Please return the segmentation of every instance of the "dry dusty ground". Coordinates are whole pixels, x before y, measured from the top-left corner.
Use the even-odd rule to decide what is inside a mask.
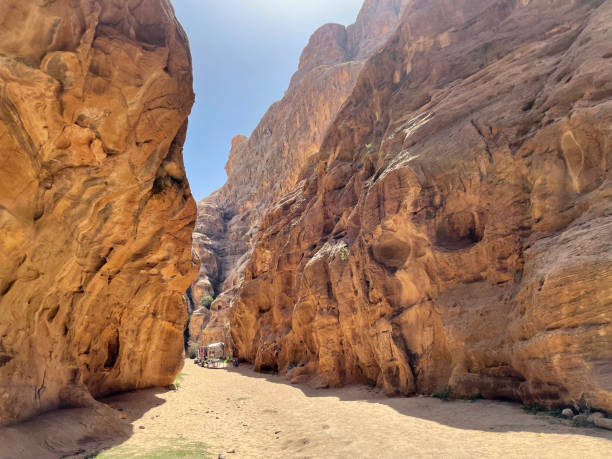
[[[92,457],[90,453],[111,447],[96,457],[104,458],[141,457],[153,458],[194,457],[217,457],[221,452],[228,458],[286,458],[290,457],[335,458],[577,458],[612,458],[612,431],[571,427],[568,423],[545,415],[526,414],[517,404],[483,401],[445,401],[423,397],[390,399],[365,387],[317,390],[288,384],[279,377],[254,373],[249,367],[225,370],[201,369],[188,360],[180,378],[178,391],[151,390],[124,394],[105,400],[114,410],[102,406],[53,412],[28,423],[0,431],[0,458]]]

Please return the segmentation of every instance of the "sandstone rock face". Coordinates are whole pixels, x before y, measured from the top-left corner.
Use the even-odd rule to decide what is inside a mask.
[[[354,87],[367,58],[380,48],[394,31],[407,0],[378,0],[365,2],[355,24],[346,28],[337,24],[327,24],[313,34],[301,57],[298,71],[294,75],[282,100],[272,105],[250,137],[238,136],[234,137],[226,168],[229,180],[222,188],[198,204],[198,220],[194,236],[195,248],[203,262],[198,279],[191,289],[191,296],[197,308],[203,296],[213,293],[219,296],[212,309],[211,321],[201,318],[209,314],[203,310],[195,311],[200,318],[191,323],[191,336],[194,341],[212,342],[221,337],[226,341],[230,340],[227,311],[240,283],[259,224],[268,207],[282,195],[292,189],[300,179],[300,173],[319,149],[325,133]]]
[[[327,132],[313,166],[303,170],[305,179],[270,207],[261,224],[231,311],[231,332],[236,353],[262,369],[277,370],[295,381],[311,380],[324,387],[356,382],[375,383],[389,394],[433,393],[449,387],[454,397],[482,395],[553,406],[572,405],[612,411],[612,28],[612,1],[413,0],[406,8],[399,26],[381,52],[370,57],[349,97]],[[338,32],[328,34],[341,43]]]
[[[75,406],[88,397],[148,386],[170,384],[182,366],[183,327],[186,317],[182,295],[195,277],[197,266],[191,254],[191,238],[196,210],[184,172],[182,152],[187,116],[193,102],[191,65],[187,39],[167,0],[124,1],[41,1],[4,0],[0,7],[0,196],[0,423],[14,421],[60,406]]]

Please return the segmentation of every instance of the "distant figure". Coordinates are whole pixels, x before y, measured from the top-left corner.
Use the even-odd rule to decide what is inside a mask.
[[[233,367],[238,367],[239,365],[239,360],[238,358],[234,358],[233,361]]]

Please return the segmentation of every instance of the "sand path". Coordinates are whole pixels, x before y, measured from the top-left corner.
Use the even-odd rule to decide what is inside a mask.
[[[423,397],[390,399],[365,387],[319,390],[289,385],[279,377],[254,373],[248,366],[229,371],[202,369],[187,360],[179,390],[156,395],[167,402],[151,409],[134,423],[134,435],[122,446],[138,449],[146,448],[180,435],[185,442],[199,441],[209,445],[208,451],[216,457],[219,453],[238,458],[324,457],[329,458],[395,458],[418,457],[454,458],[495,457],[519,458],[534,457],[545,458],[612,457],[612,433],[596,429],[575,428],[548,416],[527,414],[515,404],[484,401],[445,401]],[[138,402],[131,393],[112,398],[111,406],[129,411],[143,408],[131,405]]]
[[[248,366],[225,370],[202,369],[187,359],[177,391],[155,389],[123,394],[104,400],[113,410],[105,406],[53,412],[12,428],[0,430],[0,458],[91,457],[91,453],[109,447],[98,458],[144,457],[149,458],[197,457],[258,458],[540,458],[612,458],[612,431],[571,427],[568,422],[544,415],[527,414],[516,404],[486,401],[444,401],[426,397],[390,398],[362,386],[339,389],[313,389],[289,384],[277,376],[257,374]]]

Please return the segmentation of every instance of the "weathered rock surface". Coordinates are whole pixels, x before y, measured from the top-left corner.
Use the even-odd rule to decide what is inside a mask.
[[[563,416],[567,418],[572,418],[574,415],[574,413],[572,409],[570,408],[566,408],[561,411],[562,416]]]
[[[314,33],[302,54],[298,70],[294,75],[282,100],[272,105],[250,137],[239,135],[234,138],[226,167],[228,181],[221,189],[198,203],[198,218],[194,239],[195,248],[203,261],[198,279],[191,289],[191,296],[197,308],[203,296],[211,294],[218,296],[209,319],[205,311],[197,311],[191,326],[191,336],[194,341],[212,342],[222,338],[226,341],[230,340],[227,311],[239,285],[260,222],[268,206],[297,184],[301,171],[318,151],[325,133],[354,87],[367,58],[379,49],[392,34],[407,0],[367,0],[354,24],[348,27],[336,24],[327,24]]]
[[[191,66],[188,43],[168,0],[152,0],[119,2],[90,0],[75,2],[67,0],[45,1],[4,0],[0,4],[0,273],[0,423],[18,420],[60,406],[79,406],[87,400],[111,392],[171,383],[182,366],[183,328],[186,318],[182,296],[198,271],[191,254],[191,236],[197,211],[185,176],[182,155],[187,119],[193,100]]]
[[[601,428],[609,430],[612,430],[612,419],[600,417],[595,417],[594,420],[595,425]]]
[[[262,369],[277,370],[295,381],[311,380],[324,387],[356,382],[375,383],[389,394],[433,393],[449,387],[453,397],[483,395],[551,406],[571,405],[612,411],[612,28],[612,1],[413,0],[408,4],[399,26],[382,51],[369,58],[349,98],[327,132],[313,167],[302,169],[304,180],[270,207],[262,222],[230,312],[232,341],[238,354]],[[264,188],[268,194],[285,190],[274,183]],[[276,170],[259,155],[262,167]]]

